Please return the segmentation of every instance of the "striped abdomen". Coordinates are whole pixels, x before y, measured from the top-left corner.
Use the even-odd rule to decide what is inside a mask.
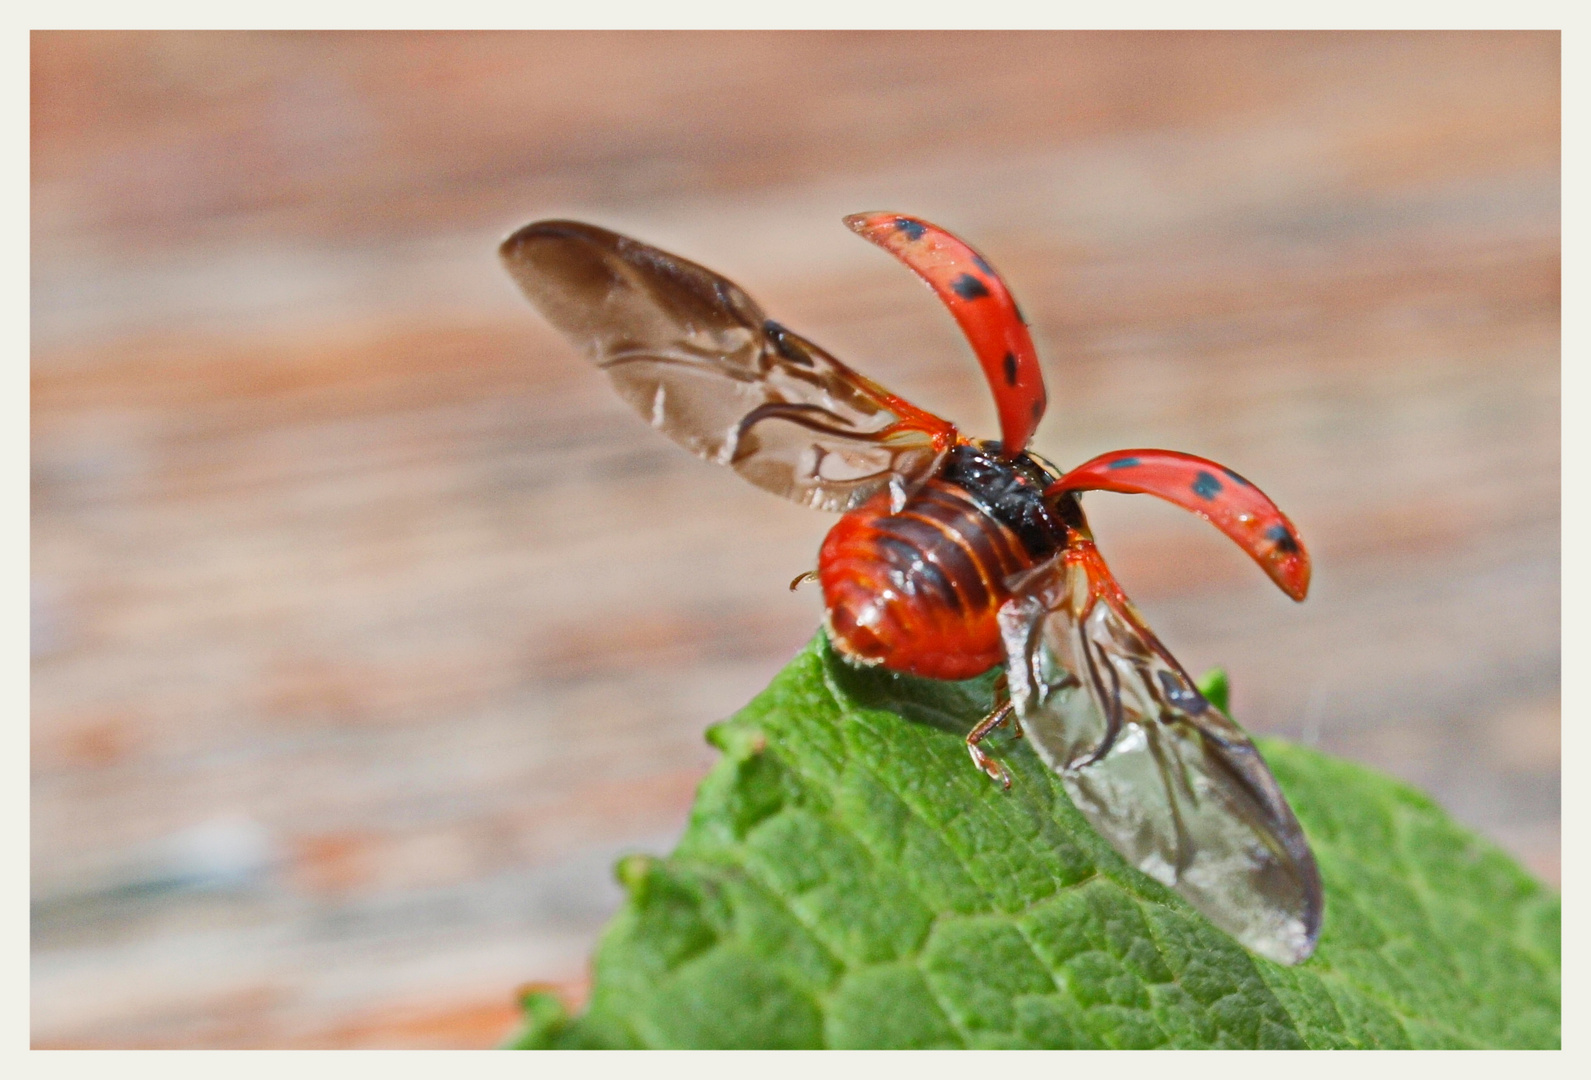
[[[843,516],[826,537],[818,560],[830,635],[837,649],[851,659],[931,678],[960,679],[980,674],[1005,659],[996,614],[1010,595],[1005,581],[1061,547],[1065,539],[1065,528],[1040,498],[1044,478],[1037,465],[1024,459],[1009,463],[969,443],[954,448],[943,471],[916,491],[898,513],[890,513],[887,494]]]

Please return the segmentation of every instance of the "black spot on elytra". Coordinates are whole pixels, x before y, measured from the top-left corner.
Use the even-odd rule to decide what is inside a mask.
[[[1034,401],[1031,408],[1032,419],[1035,424],[1040,420],[1044,412],[1046,405],[1046,401],[1043,397]]]
[[[1253,485],[1242,476],[1223,466],[1222,470],[1233,482],[1242,487],[1252,487]]]
[[[1208,501],[1213,499],[1222,491],[1223,487],[1218,479],[1211,473],[1201,470],[1197,474],[1191,487],[1195,494]]]
[[[976,266],[984,272],[992,276],[996,275],[993,269],[988,263],[980,254],[973,252],[973,259]]]
[[[1277,550],[1285,554],[1295,554],[1301,549],[1298,541],[1285,525],[1277,524],[1268,529],[1265,535],[1269,540],[1273,541]]]
[[[909,241],[918,241],[926,232],[926,227],[920,223],[906,218],[896,218],[894,224],[897,230],[905,234]]]
[[[1008,351],[1003,358],[1003,372],[1007,385],[1013,387],[1017,385],[1018,367],[1017,359],[1013,352]]]
[[[957,295],[966,300],[973,300],[987,297],[991,294],[983,282],[971,274],[964,273],[951,282],[950,287]]]
[[[1111,462],[1105,467],[1109,470],[1114,470],[1128,468],[1140,465],[1141,461],[1138,457],[1126,457]]]

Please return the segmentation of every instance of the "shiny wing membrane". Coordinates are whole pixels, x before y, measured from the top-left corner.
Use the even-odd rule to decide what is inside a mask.
[[[952,425],[895,397],[806,340],[766,318],[756,303],[735,284],[699,265],[599,227],[571,221],[543,221],[525,226],[502,243],[500,253],[508,270],[535,307],[609,376],[619,394],[657,429],[702,458],[731,467],[759,487],[821,510],[846,511],[887,489],[898,505],[912,488],[931,475],[956,436]]]
[[[1324,905],[1318,869],[1296,818],[1247,734],[1201,695],[1190,677],[1144,624],[1117,585],[1090,540],[1076,538],[1064,552],[1015,583],[1015,596],[998,615],[1008,655],[1008,681],[1022,729],[1042,759],[1058,774],[1076,806],[1129,863],[1175,890],[1210,920],[1255,952],[1283,964],[1296,964],[1312,954]]]

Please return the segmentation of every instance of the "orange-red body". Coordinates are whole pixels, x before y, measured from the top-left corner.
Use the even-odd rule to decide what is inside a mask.
[[[820,552],[818,571],[824,594],[830,635],[837,648],[852,660],[931,678],[962,679],[980,674],[1006,659],[996,614],[1011,596],[1008,581],[1060,549],[1066,542],[1066,517],[1076,512],[1071,496],[1046,499],[1043,493],[1054,472],[1027,453],[1011,461],[974,443],[963,442],[953,448],[942,468],[893,512],[887,493],[844,515],[827,536]]]

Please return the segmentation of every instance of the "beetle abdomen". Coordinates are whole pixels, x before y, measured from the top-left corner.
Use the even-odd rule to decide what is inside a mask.
[[[1025,462],[1005,463],[975,446],[956,446],[942,472],[913,493],[898,512],[891,513],[887,494],[843,516],[826,537],[818,560],[830,636],[837,649],[850,659],[931,678],[962,679],[980,674],[1004,660],[996,613],[1009,596],[1006,580],[1061,547],[1066,530],[1042,505],[1042,481]]]

